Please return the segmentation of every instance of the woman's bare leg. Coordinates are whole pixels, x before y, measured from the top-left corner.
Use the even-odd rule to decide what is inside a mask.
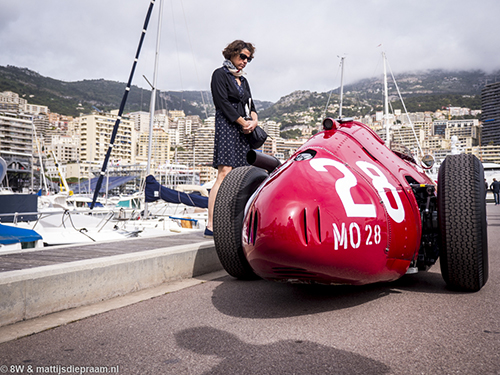
[[[208,206],[208,218],[207,229],[213,231],[213,218],[214,206],[217,193],[222,182],[226,176],[233,168],[229,166],[219,165],[218,168],[218,172],[216,180],[211,190],[209,195]]]

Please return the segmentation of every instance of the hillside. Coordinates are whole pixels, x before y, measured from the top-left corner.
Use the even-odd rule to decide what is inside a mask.
[[[54,112],[66,115],[77,116],[81,113],[89,113],[95,108],[106,111],[119,108],[126,85],[126,83],[104,80],[105,79],[70,82],[62,81],[43,76],[26,68],[20,68],[12,66],[0,67],[0,91],[12,91],[27,99],[30,104],[46,105]],[[185,91],[181,92],[171,91],[163,91],[158,93],[157,108],[171,110],[182,110],[188,115],[198,115],[203,118],[207,117],[205,113],[214,114],[213,100],[209,91]],[[149,111],[151,91],[132,85],[125,108],[125,112],[141,111]],[[273,104],[269,102],[255,101],[258,109],[264,109]]]
[[[480,109],[481,105],[480,97],[481,89],[488,83],[500,81],[500,71],[490,74],[480,71],[449,72],[441,70],[426,71],[396,75],[396,81],[407,108],[409,112],[428,111],[434,111],[448,106],[467,107],[471,109]],[[260,113],[260,117],[267,117],[283,123],[282,128],[294,122],[299,112],[309,112],[312,117],[321,117],[325,111],[330,93],[321,93],[306,91],[296,91],[282,98],[271,107]],[[382,110],[383,100],[383,76],[362,80],[344,87],[343,115],[348,116],[372,114],[378,110]],[[338,116],[339,89],[335,89],[332,93],[326,115]],[[399,100],[396,87],[389,77],[388,90],[390,95],[391,105],[395,110],[403,107]]]
[[[26,68],[0,66],[0,91],[13,91],[26,98],[32,104],[47,105],[51,111],[61,114],[77,116],[81,113],[89,113],[95,108],[106,111],[118,108],[125,89],[125,83],[101,79],[66,82],[43,76]],[[404,98],[408,111],[434,111],[448,105],[480,109],[480,93],[485,84],[500,81],[500,71],[490,74],[480,71],[449,72],[441,70],[433,70],[400,74],[396,76],[398,86]],[[329,92],[321,93],[306,91],[296,91],[273,103],[254,100],[261,119],[269,118],[282,123],[282,128],[295,123],[307,111],[313,121],[324,114],[327,101],[329,105],[326,115],[338,116],[339,88],[332,92],[331,98]],[[383,101],[383,85],[382,76],[359,81],[344,87],[344,100],[343,115],[348,116],[372,114],[377,110],[381,110]],[[156,108],[171,110],[183,110],[188,115],[198,115],[203,118],[214,113],[214,108],[210,92],[206,91],[160,92]],[[149,111],[150,91],[133,85],[124,112]],[[401,108],[394,83],[390,79],[389,88],[393,108]]]

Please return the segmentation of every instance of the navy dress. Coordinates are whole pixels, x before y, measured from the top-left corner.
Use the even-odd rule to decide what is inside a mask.
[[[239,116],[245,117],[244,107],[248,100],[251,96],[248,83],[244,77],[240,77],[242,85],[239,86],[234,76],[225,68],[220,68],[214,72],[212,79],[212,94],[216,108],[214,148],[213,162],[212,167],[217,169],[219,165],[230,166],[234,168],[249,165],[246,160],[246,155],[250,148],[248,141],[239,124],[235,122]],[[251,111],[256,111],[252,103]]]

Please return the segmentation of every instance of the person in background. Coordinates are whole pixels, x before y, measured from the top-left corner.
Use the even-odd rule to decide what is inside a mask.
[[[485,183],[485,198],[486,198],[489,187],[488,183],[486,179],[486,178],[484,179]]]
[[[495,179],[497,178],[493,178],[493,181],[490,187],[493,192],[495,203],[495,205],[499,205],[500,203],[500,182]]]
[[[243,70],[254,57],[255,47],[250,43],[239,40],[235,40],[226,47],[222,53],[225,59],[222,66],[213,72],[211,83],[211,90],[214,104],[216,109],[213,166],[218,171],[216,180],[209,194],[207,227],[204,233],[205,237],[213,237],[213,214],[215,201],[219,187],[226,176],[233,168],[248,165],[246,155],[250,148],[246,135],[251,133],[258,124],[258,116],[252,98],[249,84],[244,75],[246,74]],[[250,118],[246,118],[245,106],[247,106]]]

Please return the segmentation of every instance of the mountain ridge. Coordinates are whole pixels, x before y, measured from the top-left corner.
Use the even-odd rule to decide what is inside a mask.
[[[0,91],[12,91],[27,99],[30,104],[47,105],[51,111],[66,115],[78,116],[82,113],[88,113],[96,108],[106,111],[118,108],[126,86],[125,83],[100,79],[66,82],[43,76],[27,68],[9,66],[0,66]],[[500,81],[500,70],[488,73],[479,70],[463,71],[428,70],[424,71],[401,73],[397,75],[397,83],[409,111],[423,109],[421,104],[425,103],[425,110],[435,110],[444,105],[460,106],[467,105],[479,110],[481,89],[487,84]],[[310,111],[314,116],[325,115],[334,115],[339,101],[339,87],[328,92],[320,93],[307,90],[297,90],[280,98],[276,103],[254,100],[261,119],[269,118],[286,124],[294,121],[295,114]],[[347,116],[368,114],[380,109],[383,101],[382,76],[367,78],[344,86],[343,115]],[[188,115],[198,115],[203,118],[215,112],[210,91],[161,91],[157,101],[159,107],[169,110],[183,110]],[[151,91],[133,85],[125,109],[126,113],[140,110],[149,111]],[[389,91],[393,99],[397,92],[394,84],[389,82]]]

